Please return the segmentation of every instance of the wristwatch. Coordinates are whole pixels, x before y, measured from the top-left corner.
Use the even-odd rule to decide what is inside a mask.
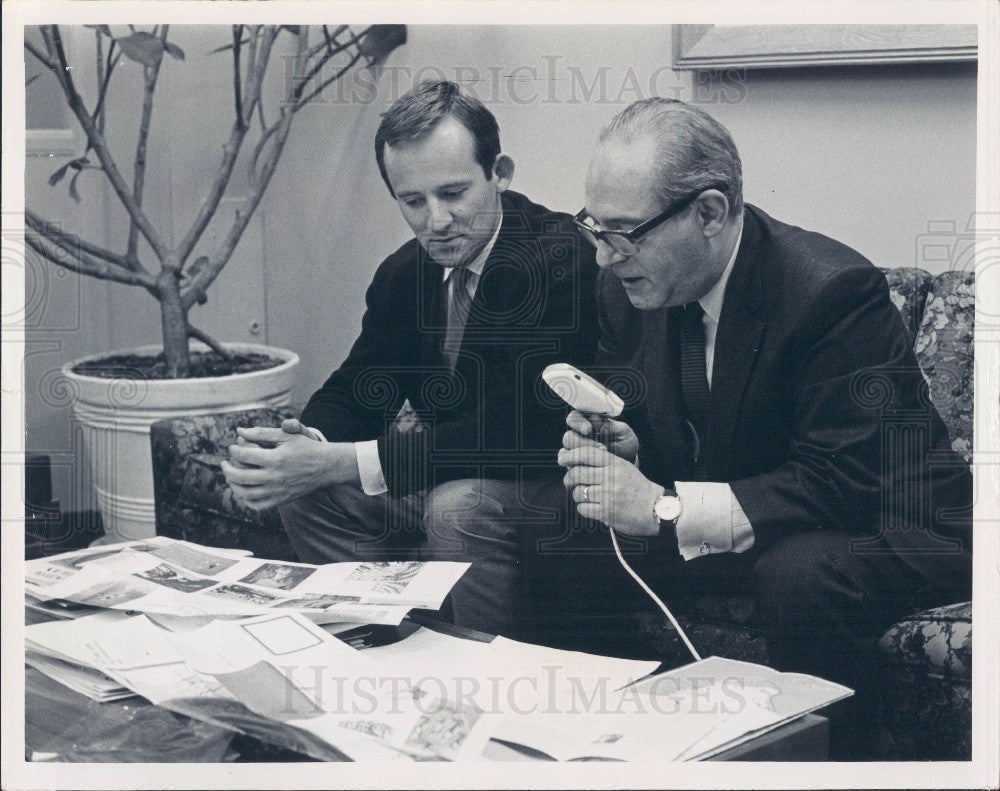
[[[657,520],[660,528],[660,536],[670,547],[675,553],[680,554],[676,526],[683,510],[681,501],[674,490],[666,489],[665,494],[656,500],[653,509],[654,516]]]

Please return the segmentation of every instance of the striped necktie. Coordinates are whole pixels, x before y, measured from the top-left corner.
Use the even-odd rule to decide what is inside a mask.
[[[447,327],[443,350],[450,370],[454,371],[472,300],[468,292],[468,282],[473,273],[466,266],[450,270],[445,286],[448,294],[447,311]]]
[[[705,337],[703,321],[704,312],[698,302],[692,302],[685,305],[681,336],[681,376],[682,394],[687,415],[701,438],[707,422],[710,409],[710,393],[708,384],[705,348]]]

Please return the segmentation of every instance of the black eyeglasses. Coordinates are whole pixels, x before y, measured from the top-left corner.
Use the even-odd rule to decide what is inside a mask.
[[[603,242],[619,255],[630,256],[637,254],[639,239],[684,210],[706,191],[714,189],[726,193],[729,185],[716,183],[701,188],[697,191],[681,199],[656,216],[629,230],[606,230],[598,228],[596,220],[583,209],[575,215],[574,221],[584,237],[597,248]]]

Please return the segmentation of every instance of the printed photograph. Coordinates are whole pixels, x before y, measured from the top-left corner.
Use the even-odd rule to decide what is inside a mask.
[[[95,550],[81,553],[78,555],[65,558],[54,559],[52,562],[77,570],[81,568],[86,564],[91,562],[110,559],[125,552],[132,552],[151,551],[155,549],[154,545],[140,544],[135,544],[108,550]]]
[[[276,563],[265,563],[240,580],[243,582],[259,586],[289,590],[293,589],[315,572],[315,568],[309,568]]]
[[[423,714],[406,738],[406,746],[431,756],[443,759],[454,759],[481,715],[480,711],[473,706],[448,704],[437,705],[433,710]]]
[[[33,569],[25,575],[25,582],[42,587],[52,585],[65,579],[72,576],[75,573],[76,569],[57,566],[53,563],[42,567],[38,567]]]
[[[161,547],[151,548],[149,552],[158,557],[201,575],[212,576],[226,570],[239,562],[241,558],[231,558],[192,549],[187,547],[174,544]]]
[[[346,582],[363,583],[369,584],[367,589],[370,593],[387,594],[391,595],[402,593],[410,583],[419,573],[424,564],[419,561],[405,561],[403,562],[370,562],[360,563],[354,571],[346,578]]]
[[[216,580],[189,578],[176,568],[166,563],[162,563],[146,571],[135,574],[134,576],[149,580],[160,585],[174,589],[182,592],[189,593],[200,591],[217,584]]]
[[[118,606],[142,597],[150,593],[150,587],[126,580],[113,580],[92,586],[73,595],[73,600],[80,604],[108,608]]]
[[[275,608],[288,608],[314,610],[322,610],[346,604],[357,604],[362,600],[360,596],[318,594],[306,594],[300,597],[291,599],[284,599],[274,604]]]
[[[269,606],[274,603],[277,597],[264,592],[255,590],[239,584],[233,583],[206,589],[205,594],[225,599],[263,606]]]

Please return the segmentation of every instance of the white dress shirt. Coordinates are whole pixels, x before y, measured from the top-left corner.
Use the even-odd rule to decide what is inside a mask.
[[[743,552],[751,548],[754,542],[754,534],[750,523],[734,495],[728,483],[714,482],[686,482],[676,481],[675,486],[683,511],[676,526],[680,554],[687,560],[706,554],[724,552]],[[715,342],[727,284],[737,256],[742,236],[742,222],[739,233],[726,268],[717,283],[698,301],[704,312],[706,372],[709,388],[712,383]]]

